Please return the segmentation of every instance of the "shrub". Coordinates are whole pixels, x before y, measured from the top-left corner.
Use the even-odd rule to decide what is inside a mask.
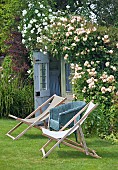
[[[0,110],[0,117],[8,117],[8,114],[12,114],[16,116],[24,117],[30,113],[32,111],[33,107],[33,88],[32,84],[29,83],[31,82],[23,82],[19,75],[14,74],[13,70],[12,69],[12,63],[11,56],[6,56],[8,57],[5,57],[2,67],[3,67],[2,71],[0,73]]]

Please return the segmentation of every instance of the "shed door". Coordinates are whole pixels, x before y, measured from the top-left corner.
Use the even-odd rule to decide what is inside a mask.
[[[35,52],[33,53],[34,61],[34,91],[35,105],[35,109],[50,97],[49,80],[49,60],[48,55],[45,55],[40,52]]]

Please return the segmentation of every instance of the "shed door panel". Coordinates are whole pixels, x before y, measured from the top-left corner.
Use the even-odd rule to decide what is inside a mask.
[[[33,53],[34,61],[34,91],[35,105],[35,109],[50,97],[49,80],[49,62],[48,55],[45,55],[39,52],[35,52]]]

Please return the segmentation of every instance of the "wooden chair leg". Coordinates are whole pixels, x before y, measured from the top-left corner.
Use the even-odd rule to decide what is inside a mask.
[[[87,156],[88,154],[88,149],[85,141],[83,132],[81,126],[79,124],[79,130],[81,138],[81,140],[83,144],[86,154]]]

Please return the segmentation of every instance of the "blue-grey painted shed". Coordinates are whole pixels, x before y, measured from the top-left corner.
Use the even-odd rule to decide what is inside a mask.
[[[62,56],[61,59],[57,59],[50,56],[37,51],[34,51],[33,53],[34,71],[34,95],[35,109],[45,101],[51,96],[54,94],[60,95],[65,97],[68,92],[71,93],[71,88],[69,76],[70,76],[70,68],[68,64],[66,64]]]

